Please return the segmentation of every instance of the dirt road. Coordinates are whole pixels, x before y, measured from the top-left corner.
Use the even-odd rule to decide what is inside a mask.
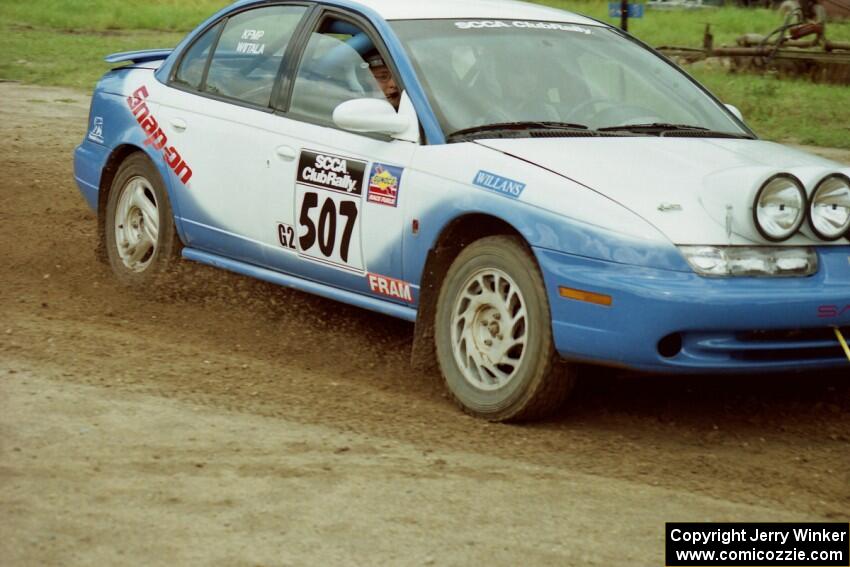
[[[88,100],[77,92],[0,83],[0,167],[3,202],[0,219],[0,565],[303,565],[307,564],[492,565],[662,564],[664,521],[848,520],[850,513],[850,382],[848,374],[709,378],[590,375],[569,408],[554,420],[530,426],[490,425],[465,416],[448,403],[436,378],[412,371],[406,362],[413,327],[392,319],[199,266],[186,265],[169,294],[132,294],[118,287],[94,256],[95,222],[72,182],[71,150],[84,134]]]

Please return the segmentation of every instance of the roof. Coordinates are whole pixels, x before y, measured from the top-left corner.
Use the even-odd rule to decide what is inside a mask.
[[[591,25],[598,24],[598,22],[570,12],[547,7],[537,4],[512,0],[327,0],[328,4],[359,5],[369,8],[387,20],[428,19],[493,19],[545,21]],[[259,0],[239,0],[230,6],[228,9],[255,3]]]

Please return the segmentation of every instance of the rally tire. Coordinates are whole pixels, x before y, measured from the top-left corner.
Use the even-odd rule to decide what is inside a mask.
[[[450,267],[440,289],[435,318],[435,339],[438,362],[448,391],[456,403],[466,412],[474,416],[496,422],[537,420],[549,416],[561,407],[575,384],[575,369],[561,362],[554,347],[550,310],[544,282],[533,254],[521,239],[511,236],[490,236],[474,242],[463,250]]]
[[[174,223],[172,210],[162,178],[147,156],[139,152],[128,156],[121,164],[110,187],[104,219],[104,237],[107,260],[117,279],[129,287],[146,287],[154,284],[178,262],[181,246]]]

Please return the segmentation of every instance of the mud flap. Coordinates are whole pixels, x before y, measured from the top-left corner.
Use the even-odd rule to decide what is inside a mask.
[[[437,306],[442,280],[462,246],[452,248],[439,248],[431,252],[425,266],[420,291],[420,298],[418,310],[418,317],[415,328],[413,345],[411,355],[411,365],[414,370],[440,375],[440,369],[437,360],[434,332],[434,328]]]

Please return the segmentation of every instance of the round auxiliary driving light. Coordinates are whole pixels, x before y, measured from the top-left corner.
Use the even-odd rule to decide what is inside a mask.
[[[754,221],[757,229],[764,238],[773,242],[778,242],[786,240],[795,234],[801,226],[806,214],[806,194],[802,184],[793,176],[786,174],[779,174],[767,180],[756,195],[753,210]]]
[[[840,174],[835,174],[827,177],[819,183],[813,195],[809,209],[809,222],[812,230],[821,240],[834,241],[847,235],[850,230],[850,179]]]

